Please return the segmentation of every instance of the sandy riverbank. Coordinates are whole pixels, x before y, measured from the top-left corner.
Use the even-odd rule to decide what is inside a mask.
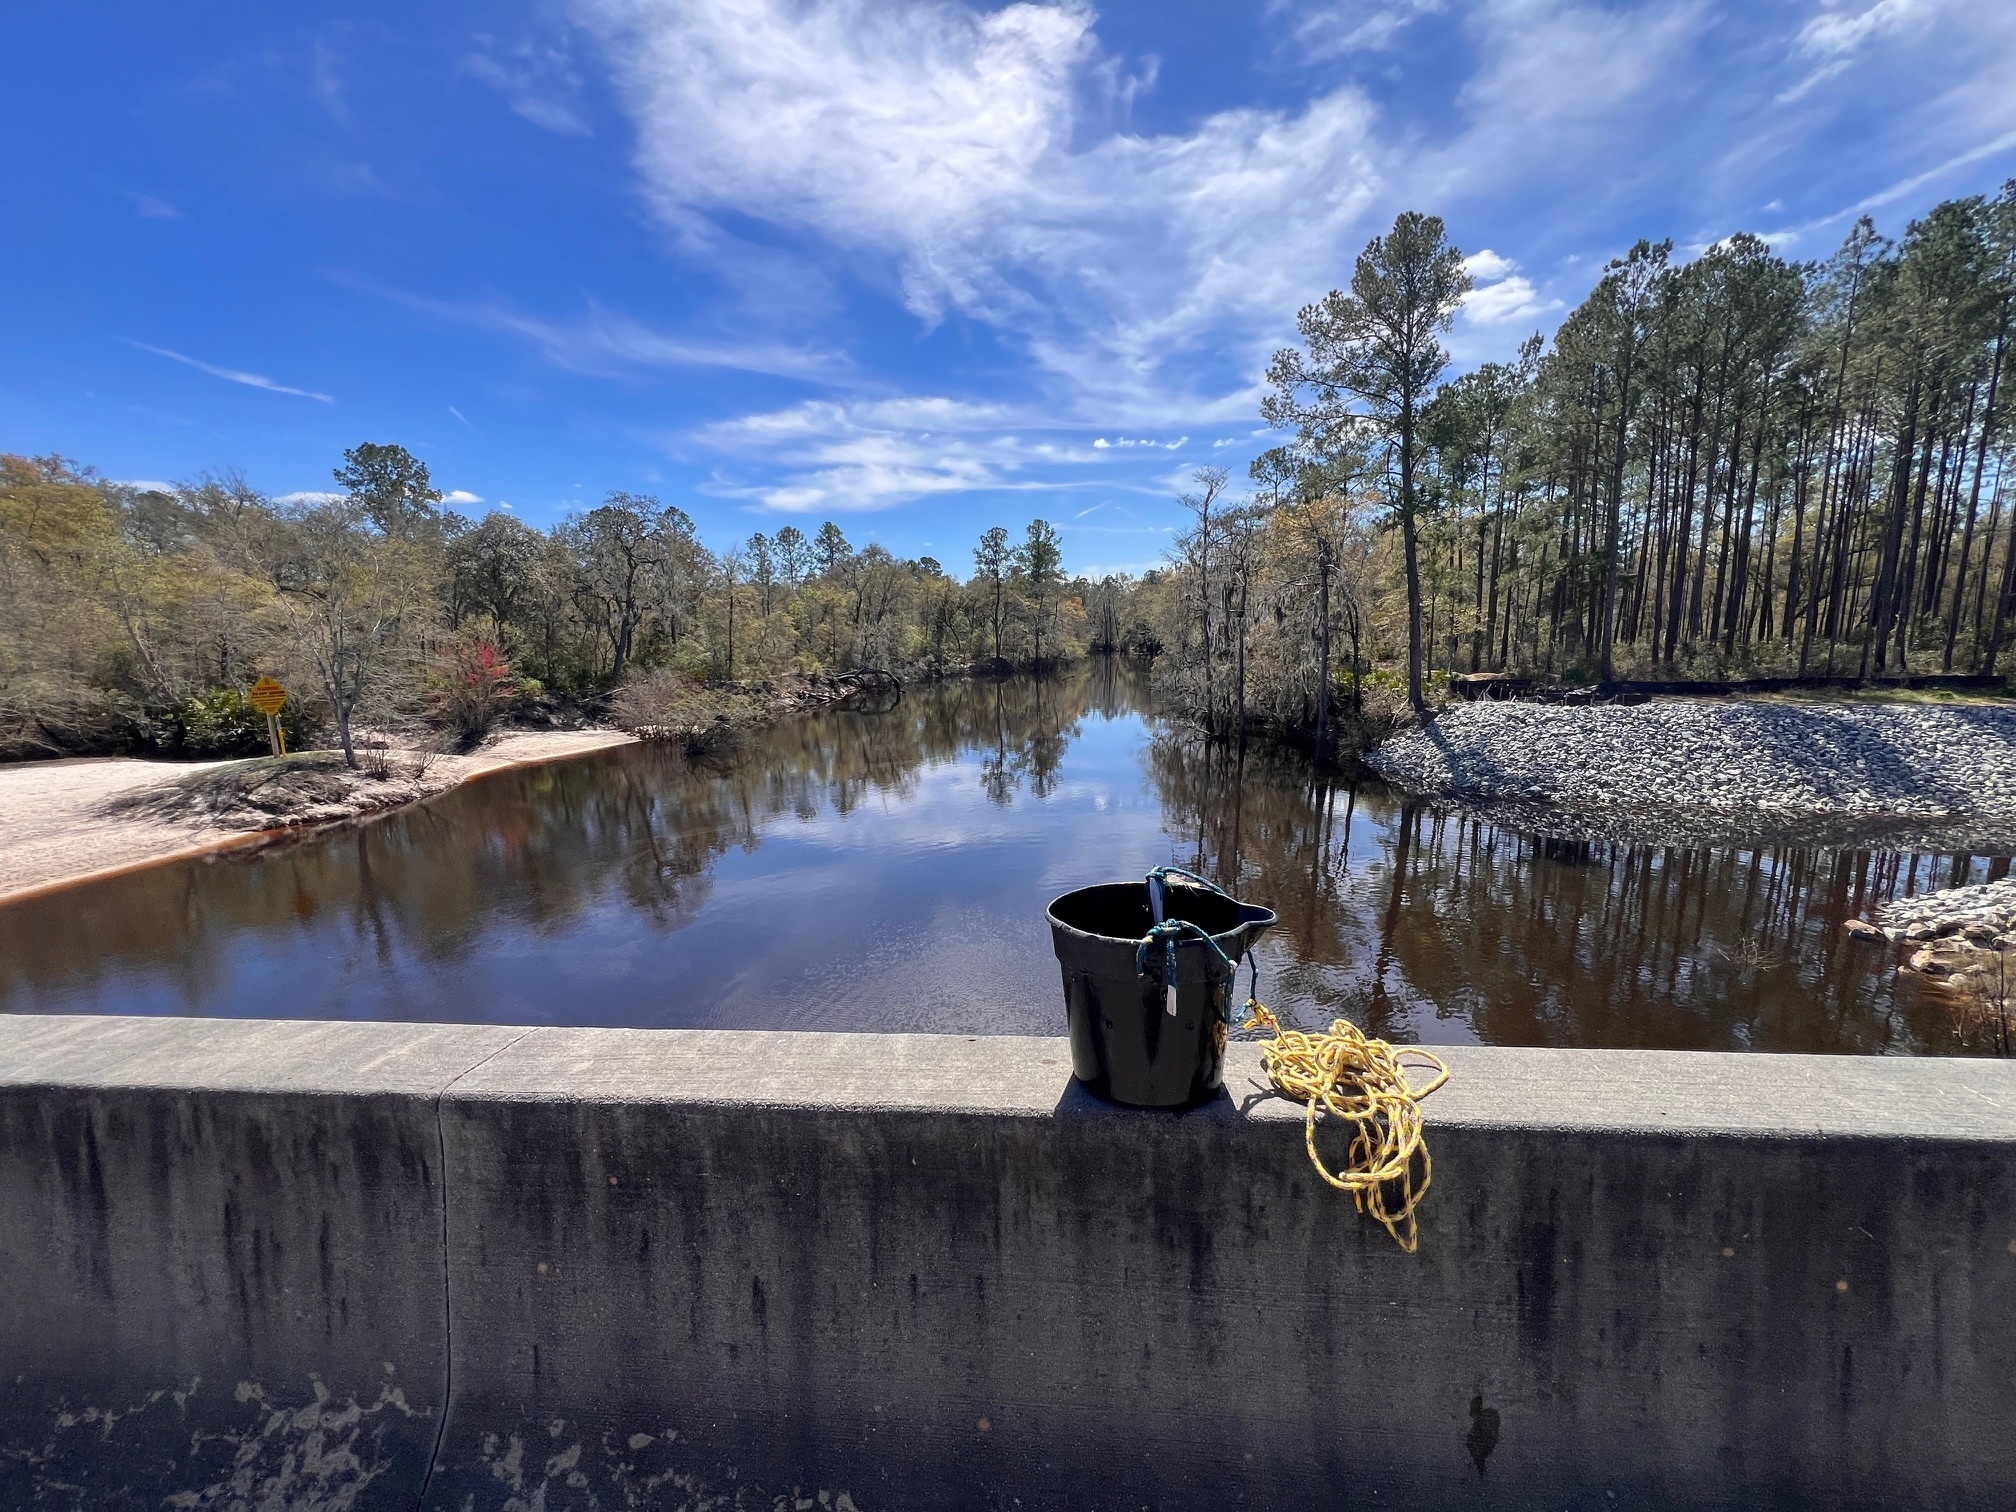
[[[236,765],[224,762],[175,763],[121,758],[79,758],[0,766],[0,900],[208,850],[255,842],[270,830],[216,822],[166,818],[127,806],[143,795],[169,789],[193,775]],[[614,731],[508,732],[470,755],[434,757],[423,775],[392,777],[346,811],[337,805],[288,817],[288,823],[323,822],[416,801],[496,770],[579,755],[630,742],[633,737]]]

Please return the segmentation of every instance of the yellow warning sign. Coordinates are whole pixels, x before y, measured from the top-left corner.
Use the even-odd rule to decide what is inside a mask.
[[[249,702],[259,711],[268,715],[276,715],[286,704],[288,697],[287,691],[282,684],[271,676],[263,676],[255,683],[249,695]]]

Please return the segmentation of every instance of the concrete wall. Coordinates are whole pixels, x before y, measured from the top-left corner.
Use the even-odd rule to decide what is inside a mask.
[[[1255,1051],[1235,1047],[1231,1097],[1182,1118],[1107,1109],[1072,1091],[1062,1040],[0,1019],[0,1276],[32,1278],[0,1315],[0,1505],[163,1507],[697,1508],[1750,1507],[2006,1507],[2016,1503],[2016,1064],[1598,1052],[1459,1050],[1452,1085],[1429,1104],[1436,1169],[1418,1256],[1405,1256],[1307,1168],[1298,1111],[1262,1094]]]

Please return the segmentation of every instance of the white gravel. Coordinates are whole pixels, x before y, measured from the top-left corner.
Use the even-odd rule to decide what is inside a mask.
[[[1972,927],[1982,934],[1981,944],[1998,932],[2016,928],[2016,875],[1993,882],[1969,885],[1896,899],[1881,906],[1875,917],[1890,938],[1928,939],[1950,935]]]
[[[1515,800],[1566,809],[1627,807],[1690,810],[1723,815],[2016,820],[2016,707],[1880,705],[1817,706],[1778,702],[1668,700],[1631,707],[1569,707],[1520,703],[1462,705],[1383,743],[1366,762],[1388,780],[1417,793],[1472,799]]]

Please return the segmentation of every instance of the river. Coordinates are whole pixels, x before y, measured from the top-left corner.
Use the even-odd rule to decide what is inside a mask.
[[[1783,847],[1707,849],[1550,841],[1405,799],[1375,782],[1325,780],[1292,751],[1210,749],[1158,718],[1138,670],[1104,662],[1054,678],[916,686],[892,707],[827,712],[781,722],[726,754],[694,759],[649,745],[493,775],[377,821],[151,868],[0,906],[0,1008],[6,1011],[1039,1034],[1062,1033],[1062,997],[1042,908],[1057,893],[1173,861],[1279,910],[1283,922],[1260,949],[1262,996],[1308,1026],[1341,1014],[1395,1041],[1910,1054],[1961,1052],[1950,994],[1896,974],[1897,951],[1849,940],[1839,926],[1890,895],[2005,873],[2009,859]]]

